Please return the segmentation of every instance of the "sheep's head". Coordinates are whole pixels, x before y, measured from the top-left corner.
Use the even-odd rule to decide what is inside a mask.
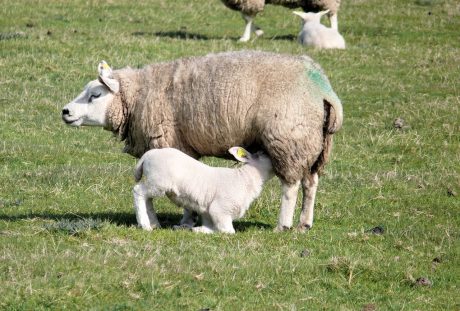
[[[303,23],[312,22],[320,23],[321,17],[326,14],[329,13],[329,10],[324,10],[326,11],[321,11],[317,13],[309,12],[303,12],[295,11],[292,13],[302,18],[303,22]]]
[[[65,123],[72,126],[90,125],[91,126],[106,126],[106,114],[109,104],[112,102],[115,95],[119,90],[119,82],[112,77],[112,71],[105,61],[102,61],[98,66],[99,75],[97,80],[93,80],[86,85],[82,93],[81,93],[71,102],[64,107],[62,111],[62,118]]]

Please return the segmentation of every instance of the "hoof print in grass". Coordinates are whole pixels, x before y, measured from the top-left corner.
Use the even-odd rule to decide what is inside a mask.
[[[376,235],[380,235],[384,234],[385,230],[383,226],[377,226],[369,230],[366,231],[368,232]]]
[[[432,283],[428,278],[424,277],[418,277],[420,278],[416,279],[415,284],[416,286],[420,286],[429,287],[433,284]]]

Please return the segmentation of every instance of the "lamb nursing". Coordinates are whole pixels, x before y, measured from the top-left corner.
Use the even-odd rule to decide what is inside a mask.
[[[268,156],[260,152],[252,154],[240,147],[233,147],[228,150],[237,160],[246,164],[239,168],[234,169],[208,166],[173,148],[155,149],[146,152],[138,162],[135,171],[135,178],[138,183],[133,187],[134,203],[138,223],[144,230],[151,230],[160,226],[153,207],[152,198],[166,195],[169,199],[186,210],[184,215],[189,215],[193,210],[202,216],[202,226],[191,228],[196,232],[210,233],[215,232],[236,233],[231,222],[243,216],[254,199],[258,197],[265,182],[273,176],[272,166]],[[183,225],[189,225],[189,217],[184,217],[181,223]],[[143,175],[146,179],[139,183]]]
[[[302,184],[303,198],[299,229],[304,230],[311,227],[313,222],[313,209],[319,174],[328,160],[331,151],[333,134],[341,128],[343,116],[341,103],[320,66],[307,57],[252,51],[243,51],[212,54],[202,57],[185,58],[174,61],[150,65],[140,69],[127,68],[113,71],[104,62],[100,65],[98,78],[88,83],[83,92],[62,109],[62,120],[70,126],[92,125],[105,127],[126,142],[124,151],[138,158],[151,149],[176,148],[196,159],[205,156],[229,157],[227,151],[231,146],[244,146],[248,151],[264,150],[271,160],[274,172],[282,182],[281,209],[276,230],[283,230],[291,227],[299,188]]]

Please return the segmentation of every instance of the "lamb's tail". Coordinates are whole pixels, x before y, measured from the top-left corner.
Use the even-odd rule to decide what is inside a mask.
[[[340,101],[334,102],[336,101],[330,102],[327,100],[323,100],[325,113],[323,129],[323,150],[314,164],[311,169],[311,173],[321,173],[326,163],[328,162],[330,154],[332,150],[333,135],[332,134],[338,131],[342,127],[343,117],[343,109]]]
[[[144,159],[142,156],[141,158],[137,163],[134,172],[134,177],[136,182],[139,182],[141,180],[143,173],[143,165]]]

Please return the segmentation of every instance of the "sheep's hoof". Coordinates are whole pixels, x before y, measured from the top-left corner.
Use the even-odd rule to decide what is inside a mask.
[[[276,228],[275,226],[274,232],[282,232],[289,231],[291,228],[287,226],[283,226],[279,225]]]
[[[303,224],[301,223],[297,226],[296,230],[297,232],[304,233],[310,230],[311,229],[311,225],[307,224]]]
[[[258,29],[253,32],[255,33],[257,37],[261,36],[265,33],[264,32],[262,29]]]

